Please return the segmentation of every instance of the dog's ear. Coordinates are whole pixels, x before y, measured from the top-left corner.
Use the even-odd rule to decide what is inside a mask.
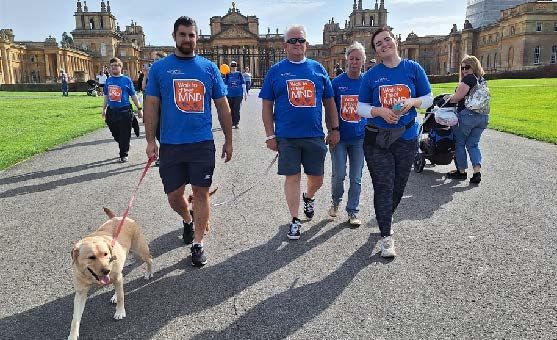
[[[79,247],[77,243],[73,248],[71,252],[72,262],[72,264],[75,264],[79,255]]]
[[[114,211],[113,213],[109,208],[103,207],[103,209],[107,216],[111,219],[115,217]]]

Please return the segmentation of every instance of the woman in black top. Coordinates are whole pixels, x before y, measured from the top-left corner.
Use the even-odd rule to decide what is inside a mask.
[[[489,119],[489,114],[480,114],[465,107],[465,98],[479,81],[485,81],[483,78],[484,72],[479,60],[474,56],[465,56],[462,60],[461,64],[460,81],[454,95],[450,96],[449,102],[458,104],[457,109],[459,121],[459,125],[454,127],[455,143],[455,161],[457,170],[448,173],[447,177],[452,179],[463,180],[467,178],[466,170],[468,166],[467,159],[467,152],[475,172],[469,182],[477,184],[481,182],[481,165],[482,159],[479,144],[481,135],[488,125]]]

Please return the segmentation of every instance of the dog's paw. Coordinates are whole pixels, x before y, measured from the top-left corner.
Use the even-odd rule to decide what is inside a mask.
[[[117,295],[116,293],[111,297],[110,301],[112,304],[116,304],[117,302]]]
[[[154,261],[151,260],[151,262],[147,263],[146,264],[145,272],[144,277],[145,280],[148,280],[153,277],[154,272],[155,270],[155,266]]]
[[[153,276],[153,272],[146,272],[144,276],[144,279],[147,280],[151,279]]]
[[[116,310],[116,311],[114,315],[114,319],[119,320],[120,320],[126,317],[126,313],[125,309],[120,310],[122,311]]]

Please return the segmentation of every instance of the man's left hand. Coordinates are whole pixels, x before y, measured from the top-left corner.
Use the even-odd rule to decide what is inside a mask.
[[[141,118],[139,119],[143,118],[143,110],[141,109],[140,108],[137,112],[138,118]]]
[[[339,131],[335,130],[331,131],[330,131],[326,137],[325,141],[330,147],[334,148],[338,143],[340,140],[340,135]]]

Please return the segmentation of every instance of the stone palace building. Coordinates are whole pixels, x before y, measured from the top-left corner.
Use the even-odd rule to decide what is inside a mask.
[[[142,65],[153,61],[158,52],[172,53],[175,46],[158,46],[146,45],[145,33],[142,26],[133,21],[122,31],[111,9],[109,1],[100,0],[100,11],[90,11],[86,1],[77,0],[75,13],[75,27],[71,34],[73,41],[58,42],[50,36],[43,42],[15,41],[13,29],[0,29],[0,84],[33,83],[44,83],[55,82],[61,68],[68,73],[72,82],[93,79],[109,62],[110,58],[116,56],[123,60],[124,66],[123,71],[135,80]],[[401,56],[421,62],[428,74],[456,73],[463,54],[473,54],[479,57],[488,72],[526,69],[556,62],[557,46],[557,3],[546,1],[534,1],[503,10],[499,21],[490,25],[476,28],[466,21],[461,31],[454,25],[449,35],[419,37],[412,32],[400,46]],[[226,15],[210,17],[210,34],[199,33],[197,52],[219,65],[235,59],[241,68],[249,66],[257,84],[271,66],[285,57],[283,45],[283,32],[267,28],[266,32],[260,33],[259,20],[255,15],[243,15],[233,2]],[[363,0],[353,0],[351,13],[342,26],[332,18],[323,26],[323,41],[319,43],[310,41],[307,56],[321,62],[332,75],[335,63],[345,67],[344,52],[354,40],[363,43],[370,59],[374,57],[371,47],[371,35],[377,28],[388,25],[388,14],[384,0],[368,0],[371,8],[364,8]]]

